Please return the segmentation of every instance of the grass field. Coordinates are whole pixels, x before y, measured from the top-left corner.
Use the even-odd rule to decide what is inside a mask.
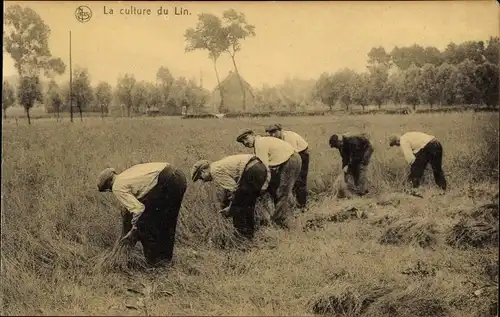
[[[102,119],[90,118],[72,123],[41,120],[32,125],[3,123],[2,187],[2,314],[31,315],[312,315],[316,313],[345,316],[495,316],[497,307],[498,265],[498,195],[498,149],[499,113],[417,114],[405,116],[308,117],[251,119],[208,119],[184,120],[177,118]],[[277,120],[286,128],[297,132],[308,140],[311,152],[309,183],[311,194],[311,211],[296,218],[297,228],[289,233],[270,227],[262,227],[254,244],[242,250],[231,233],[232,224],[217,214],[214,185],[189,182],[178,227],[174,267],[154,270],[116,271],[96,270],[96,263],[113,245],[121,230],[118,204],[112,196],[96,192],[96,176],[105,166],[112,166],[120,171],[136,163],[150,161],[168,161],[188,173],[192,164],[200,158],[215,160],[227,155],[250,151],[235,142],[236,134],[244,128],[254,128],[262,134],[266,125]],[[423,186],[424,199],[402,194],[406,168],[400,149],[389,148],[386,139],[390,133],[419,130],[435,135],[444,145],[444,169],[450,186],[446,195],[439,195],[429,171]],[[363,199],[336,200],[333,195],[332,185],[340,170],[340,155],[328,147],[328,137],[335,132],[367,132],[376,148],[369,170],[371,194]]]

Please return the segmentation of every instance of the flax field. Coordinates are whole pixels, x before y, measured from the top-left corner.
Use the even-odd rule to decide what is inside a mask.
[[[431,114],[200,119],[158,118],[89,118],[70,120],[41,119],[31,122],[4,122],[2,128],[1,295],[2,315],[248,315],[413,316],[497,316],[498,260],[498,113],[468,113]],[[115,167],[119,172],[139,162],[167,161],[181,168],[189,178],[190,167],[199,159],[217,160],[227,155],[251,152],[234,140],[241,129],[252,128],[261,135],[269,123],[277,123],[302,135],[309,143],[311,158],[309,175],[310,211],[296,216],[294,229],[288,233],[268,225],[260,227],[255,241],[251,244],[240,241],[232,232],[232,223],[218,214],[215,185],[189,182],[180,215],[173,266],[153,270],[130,264],[120,268],[98,268],[98,262],[110,252],[121,230],[120,207],[110,193],[98,193],[96,185],[97,174],[105,167]],[[437,136],[444,148],[444,169],[450,189],[442,196],[434,183],[431,170],[427,171],[422,188],[423,199],[402,192],[408,167],[399,148],[389,148],[388,135],[412,130],[421,131]],[[369,169],[369,195],[363,198],[336,199],[334,181],[341,171],[340,154],[327,146],[330,134],[362,131],[370,136],[375,149]],[[264,214],[269,208],[264,198],[259,204],[259,212]],[[141,256],[139,243],[136,252]]]

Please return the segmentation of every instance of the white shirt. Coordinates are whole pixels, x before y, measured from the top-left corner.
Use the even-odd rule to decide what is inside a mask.
[[[279,165],[285,162],[296,152],[294,148],[288,143],[280,139],[274,137],[266,136],[256,136],[254,146],[254,152],[256,156],[260,158],[263,163],[267,166],[272,167]]]
[[[156,162],[152,163],[147,163],[134,165],[116,176],[112,187],[112,191],[119,201],[132,213],[140,214],[145,210],[145,206],[138,200],[144,197],[150,190],[156,186],[159,174],[165,167],[169,165],[168,163],[160,162]]]
[[[426,145],[436,137],[420,132],[407,132],[400,137],[400,146],[406,160],[411,165],[415,160],[415,155]]]
[[[308,143],[298,134],[292,131],[282,130],[282,134],[283,140],[290,144],[294,147],[297,152],[300,152],[308,148]]]
[[[249,154],[239,154],[235,155],[228,156],[220,160],[214,162],[210,164],[210,172],[214,181],[221,187],[232,192],[233,192],[237,189],[240,178],[243,173],[246,166],[251,159],[255,157],[255,155]],[[263,191],[267,188],[271,175],[271,173],[266,165],[267,173],[266,180],[261,189]]]

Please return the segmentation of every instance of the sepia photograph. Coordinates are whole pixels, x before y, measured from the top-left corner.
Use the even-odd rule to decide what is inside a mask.
[[[493,0],[455,1],[4,1],[3,29],[1,257],[1,315],[178,316],[490,317],[498,317],[499,237],[499,190],[500,2]]]

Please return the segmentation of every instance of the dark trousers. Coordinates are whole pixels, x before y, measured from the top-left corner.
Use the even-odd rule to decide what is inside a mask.
[[[275,211],[271,218],[276,224],[286,227],[288,218],[292,215],[290,200],[296,180],[299,176],[302,164],[300,155],[298,153],[294,153],[289,159],[289,160],[275,168],[272,169],[272,175],[270,184],[268,190],[275,204]]]
[[[420,186],[420,182],[422,178],[426,168],[427,164],[431,164],[435,181],[435,182],[441,189],[446,190],[447,184],[444,173],[442,167],[443,148],[439,141],[434,139],[422,148],[415,156],[415,160],[411,166],[409,180],[412,184],[413,188],[416,188]]]
[[[253,238],[256,224],[255,215],[255,207],[257,200],[261,193],[261,189],[265,182],[267,177],[267,170],[264,164],[257,158],[249,162],[243,172],[238,184],[238,187],[234,193],[232,203],[229,211],[233,218],[233,224],[236,230],[242,235],[248,238]]]
[[[309,159],[310,157],[308,149],[299,152],[302,161],[300,173],[294,186],[293,191],[297,201],[299,208],[304,208],[307,203],[308,194],[307,185],[307,181],[309,165]]]
[[[347,173],[351,175],[353,178],[356,189],[355,190],[358,195],[363,195],[367,193],[367,171],[370,160],[374,150],[372,146],[366,148],[360,161],[354,164],[350,164],[348,167]]]
[[[137,224],[138,234],[138,241],[141,242],[146,260],[150,265],[154,266],[164,261],[171,261],[173,256],[173,250],[175,242],[176,229],[178,217],[181,205],[187,185],[186,178],[182,171],[168,165],[159,175],[158,180],[158,184],[140,200],[145,206],[145,210],[138,220]],[[126,234],[131,228],[131,224],[132,214],[128,212],[123,212],[123,234]]]

